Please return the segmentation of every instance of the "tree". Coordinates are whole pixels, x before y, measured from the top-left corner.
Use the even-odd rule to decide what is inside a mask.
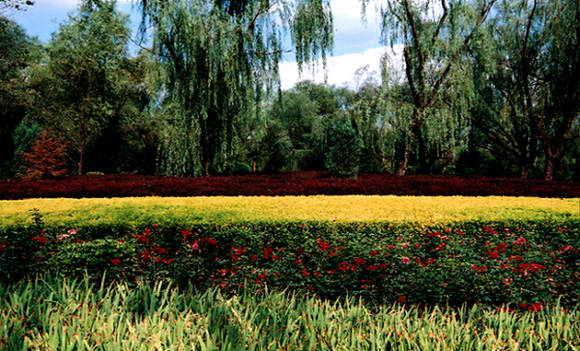
[[[66,145],[61,138],[51,136],[49,131],[44,131],[38,135],[38,139],[33,141],[30,152],[22,152],[22,156],[24,163],[25,174],[21,176],[33,178],[56,178],[64,176],[68,173],[66,166]]]
[[[162,149],[162,169],[166,174],[181,175],[196,175],[222,172],[234,153],[234,147],[249,136],[238,134],[240,124],[252,124],[251,120],[263,115],[262,105],[269,94],[279,87],[278,66],[284,50],[282,46],[282,33],[290,32],[295,45],[298,62],[302,63],[320,56],[324,59],[332,44],[332,21],[328,3],[323,0],[300,0],[293,4],[285,1],[251,0],[232,1],[184,0],[171,1],[159,0],[140,0],[144,23],[150,23],[153,28],[153,51],[157,53],[165,68],[167,76],[164,100],[166,115]]]
[[[76,15],[71,16],[67,22],[62,25],[48,46],[48,63],[37,66],[32,74],[31,85],[36,91],[37,98],[35,103],[37,118],[65,137],[69,144],[78,154],[77,174],[82,174],[86,149],[101,133],[108,119],[120,111],[127,100],[128,79],[125,67],[128,55],[127,48],[127,41],[129,37],[128,18],[117,11],[115,1],[95,1],[87,0],[82,2]]]
[[[11,160],[14,148],[12,141],[12,132],[25,117],[28,94],[26,86],[26,77],[23,72],[40,57],[40,45],[25,34],[21,27],[12,21],[0,16],[0,150],[0,175],[10,175],[10,168],[8,164]]]
[[[507,156],[513,157],[519,166],[521,177],[526,179],[529,170],[543,151],[545,160],[544,175],[545,180],[552,180],[555,168],[571,145],[570,131],[578,122],[580,107],[580,6],[577,1],[560,0],[556,1],[536,0],[528,1],[522,0],[517,2],[503,1],[496,17],[489,25],[486,38],[476,52],[477,71],[476,78],[482,103],[474,117],[474,123],[496,145],[502,148]]]
[[[358,174],[360,157],[360,143],[356,131],[344,121],[335,121],[328,130],[328,145],[326,162],[327,170],[332,177],[341,178],[356,178]]]
[[[405,81],[412,100],[412,107],[407,115],[399,115],[396,121],[404,123],[393,123],[393,129],[404,134],[404,144],[402,154],[399,158],[396,174],[404,175],[415,147],[417,148],[420,163],[423,168],[427,165],[424,157],[428,152],[431,145],[440,150],[448,148],[458,137],[465,127],[470,98],[470,84],[463,70],[470,69],[464,59],[464,55],[476,33],[486,20],[496,0],[465,1],[461,0],[420,1],[406,0],[386,0],[381,9],[383,15],[382,28],[383,41],[387,42],[393,47],[402,43],[405,72]],[[393,87],[401,82],[385,81]]]
[[[534,121],[539,132],[539,138],[542,142],[545,156],[544,180],[553,180],[555,169],[561,167],[560,162],[572,144],[571,133],[572,128],[579,128],[580,120],[580,2],[571,0],[560,0],[558,1],[547,1],[548,13],[550,20],[545,57],[546,61],[540,76],[546,87],[541,99],[543,105],[541,113],[535,115]]]

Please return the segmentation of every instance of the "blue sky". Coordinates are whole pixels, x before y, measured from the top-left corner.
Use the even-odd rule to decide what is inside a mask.
[[[368,66],[369,71],[379,71],[380,56],[386,51],[379,43],[380,32],[379,17],[378,11],[371,5],[367,10],[367,24],[363,24],[361,20],[361,6],[359,0],[330,0],[333,10],[335,30],[335,40],[334,55],[328,60],[327,83],[339,86],[346,85],[355,88],[354,75],[355,70],[363,66]],[[35,0],[35,4],[26,11],[10,11],[7,15],[21,25],[29,35],[37,37],[43,42],[48,42],[51,38],[51,34],[58,30],[59,26],[77,6],[77,0]],[[321,82],[325,79],[321,68],[316,72],[312,73],[305,70],[300,78],[292,55],[287,55],[287,60],[281,64],[280,69],[283,89],[291,88],[299,79],[309,79]],[[118,0],[118,7],[120,11],[130,14],[134,27],[138,24],[139,18],[131,0]]]

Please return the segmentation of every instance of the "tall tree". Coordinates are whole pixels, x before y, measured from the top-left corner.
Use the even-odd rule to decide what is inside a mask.
[[[10,175],[8,163],[11,159],[14,148],[12,144],[12,134],[17,125],[25,118],[27,97],[26,78],[23,72],[40,58],[41,47],[39,43],[29,38],[24,32],[22,28],[12,21],[0,16],[0,150],[0,175]]]
[[[325,58],[332,45],[332,21],[329,4],[324,0],[298,0],[293,3],[287,1],[251,0],[230,1],[216,0],[140,0],[143,17],[153,28],[154,51],[158,53],[167,73],[165,103],[168,108],[162,156],[162,171],[175,175],[198,175],[222,171],[240,138],[248,138],[238,133],[238,126],[260,115],[265,97],[279,86],[278,66],[283,54],[282,35],[289,32],[294,42],[298,61],[303,62],[319,57]]]
[[[471,85],[463,71],[469,69],[464,59],[464,55],[476,33],[486,20],[496,0],[423,0],[387,0],[381,5],[383,41],[394,47],[399,44],[404,45],[402,54],[404,61],[405,81],[412,100],[412,108],[406,116],[400,115],[395,129],[403,133],[405,138],[396,173],[403,176],[406,172],[413,150],[418,149],[419,162],[424,168],[426,164],[424,157],[431,145],[438,149],[453,142],[466,124],[465,118],[469,105]]]
[[[492,142],[514,158],[520,167],[522,177],[526,178],[529,170],[543,150],[545,160],[544,177],[547,181],[553,179],[555,167],[570,146],[570,132],[579,119],[580,101],[580,6],[577,1],[565,0],[550,1],[544,0],[503,1],[494,20],[489,25],[486,40],[482,41],[476,55],[479,71],[476,77],[483,103],[473,121]]]
[[[32,75],[31,85],[37,92],[36,102],[37,116],[43,123],[64,136],[69,144],[78,154],[77,173],[83,174],[84,157],[88,145],[100,135],[108,119],[119,111],[126,101],[128,74],[125,68],[128,56],[127,43],[129,37],[128,18],[116,11],[116,1],[99,1],[85,0],[80,5],[78,12],[62,25],[48,46],[48,64],[37,66]]]
[[[541,97],[543,107],[541,113],[535,116],[534,121],[539,132],[539,138],[542,142],[545,158],[544,180],[552,180],[556,169],[561,167],[560,162],[571,145],[570,133],[573,127],[580,129],[580,2],[572,0],[547,1],[549,21],[550,21],[545,58],[546,62],[543,66],[541,77],[546,86],[544,93]]]

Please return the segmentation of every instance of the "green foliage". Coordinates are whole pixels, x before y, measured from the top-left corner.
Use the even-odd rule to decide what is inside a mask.
[[[29,96],[26,86],[26,76],[22,73],[39,58],[40,44],[28,37],[20,26],[0,15],[0,51],[1,55],[0,64],[0,150],[0,176],[13,176],[12,158],[15,151],[19,146],[14,144],[12,138],[12,133],[25,117],[25,106]]]
[[[56,252],[47,259],[46,263],[53,271],[63,275],[72,276],[81,276],[85,273],[96,278],[106,272],[110,279],[113,278],[128,277],[133,275],[134,266],[137,258],[134,248],[127,244],[118,240],[110,239],[98,239],[91,241],[84,241],[76,242],[73,235],[69,235],[69,237],[59,239]]]
[[[110,119],[123,110],[127,98],[128,90],[131,86],[126,68],[128,58],[127,43],[129,35],[128,18],[116,11],[116,1],[104,1],[96,3],[86,1],[81,3],[78,12],[69,18],[68,22],[60,26],[59,32],[55,34],[47,48],[49,60],[47,64],[37,66],[31,74],[31,86],[36,92],[34,117],[44,125],[50,127],[64,136],[69,144],[78,154],[77,174],[82,174],[86,148],[99,137]]]
[[[31,147],[33,143],[38,137],[38,135],[42,132],[42,128],[37,124],[33,124],[30,126],[20,123],[15,129],[12,136],[13,144],[15,147],[12,164],[12,174],[23,174],[24,172],[22,161],[22,153],[30,152]]]
[[[360,142],[354,129],[344,122],[335,122],[331,127],[328,133],[328,145],[326,163],[327,170],[332,177],[341,178],[356,178],[358,174],[360,155]]]
[[[580,335],[576,325],[580,314],[577,308],[564,309],[559,305],[531,305],[529,311],[524,306],[495,308],[479,305],[454,308],[443,306],[409,306],[404,303],[371,305],[349,298],[329,300],[258,288],[248,288],[246,292],[232,297],[216,288],[200,291],[191,286],[181,290],[164,282],[131,284],[119,283],[109,285],[97,284],[87,279],[64,279],[50,275],[44,275],[10,285],[0,285],[0,324],[8,327],[0,329],[0,337],[6,350],[144,350],[247,350],[331,350],[346,347],[350,350],[461,350],[518,350],[523,345],[532,345],[527,349],[548,350],[572,350],[577,348]]]
[[[155,29],[154,33],[160,60],[164,66],[166,74],[164,103],[166,107],[162,137],[161,172],[174,175],[197,175],[223,172],[225,164],[233,162],[235,145],[243,144],[248,135],[240,135],[244,124],[253,125],[261,114],[261,106],[267,96],[278,84],[278,65],[282,56],[282,33],[292,26],[292,37],[297,46],[305,50],[298,53],[299,61],[314,59],[319,53],[324,57],[331,45],[332,27],[327,3],[319,0],[299,1],[293,17],[292,3],[284,2],[274,4],[267,1],[250,1],[237,3],[221,2],[212,4],[202,0],[169,2],[158,0],[139,1],[144,17]]]
[[[520,177],[525,178],[536,169],[543,168],[545,179],[552,179],[556,170],[563,170],[565,154],[570,152],[580,109],[580,72],[579,63],[580,51],[578,21],[580,17],[577,1],[537,1],[499,2],[498,14],[487,26],[475,51],[475,62],[474,79],[480,99],[473,114],[473,121],[485,138],[481,145],[491,144],[488,148],[499,159],[509,159],[520,168]],[[536,167],[540,160],[544,160],[544,167]],[[539,78],[543,83],[537,84]]]
[[[398,97],[387,95],[387,108],[395,111],[386,115],[386,123],[390,124],[392,132],[402,141],[402,145],[397,145],[399,152],[397,174],[404,175],[412,156],[416,151],[421,171],[426,172],[429,167],[429,158],[436,159],[460,146],[461,137],[468,127],[467,118],[472,102],[472,86],[468,76],[463,71],[470,71],[469,59],[465,56],[475,34],[486,20],[493,5],[497,0],[485,1],[456,1],[444,2],[432,1],[388,0],[382,7],[383,18],[382,25],[383,41],[394,47],[402,48],[405,75],[402,84],[397,72],[400,68],[387,66],[383,79],[387,91],[394,90],[398,93],[404,92],[408,96],[402,101],[410,101],[403,109],[390,107],[400,105]]]
[[[323,298],[335,298],[348,295],[377,303],[394,303],[402,297],[408,303],[461,305],[465,303],[494,305],[507,304],[511,306],[554,303],[558,300],[564,305],[575,305],[580,299],[578,274],[579,246],[578,226],[570,222],[558,227],[551,223],[525,228],[514,226],[489,227],[475,221],[450,228],[434,227],[341,225],[313,223],[277,225],[201,226],[188,228],[156,225],[122,235],[113,235],[106,239],[87,239],[83,229],[63,235],[47,230],[36,236],[15,233],[2,244],[0,254],[4,276],[9,272],[16,279],[15,272],[43,272],[49,269],[77,276],[86,271],[96,280],[107,270],[107,278],[134,281],[135,277],[150,280],[168,278],[184,285],[191,284],[202,289],[217,286],[225,293],[239,293],[244,286],[279,288],[305,292],[312,291]],[[7,258],[15,256],[14,252],[27,259],[10,264]],[[12,268],[25,265],[25,271]]]

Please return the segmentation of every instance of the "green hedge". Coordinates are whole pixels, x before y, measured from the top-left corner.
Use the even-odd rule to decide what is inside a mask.
[[[141,280],[171,279],[180,284],[193,284],[201,288],[218,287],[225,293],[235,293],[245,285],[281,289],[288,288],[313,292],[323,297],[331,298],[348,295],[379,303],[403,300],[412,303],[445,303],[456,305],[465,303],[516,304],[550,303],[560,298],[565,306],[580,303],[580,228],[578,221],[507,223],[475,221],[456,223],[451,227],[427,226],[415,223],[394,224],[386,223],[280,222],[235,224],[204,224],[185,226],[179,223],[158,225],[149,222],[140,227],[107,225],[64,228],[56,224],[46,224],[37,212],[32,224],[7,227],[0,235],[0,278],[6,281],[15,281],[27,275],[51,271],[66,275],[79,275],[87,272],[97,280],[105,273],[108,280],[120,279],[129,282]]]

